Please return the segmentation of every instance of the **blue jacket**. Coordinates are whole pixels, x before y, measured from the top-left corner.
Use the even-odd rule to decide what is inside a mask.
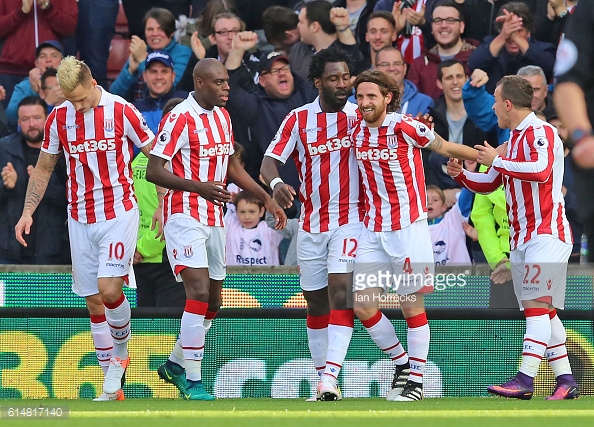
[[[62,155],[51,177],[45,194],[33,216],[36,231],[36,264],[69,264],[69,253],[67,241],[64,237],[67,216],[66,179],[66,164]],[[0,165],[5,166],[9,161],[13,166],[17,174],[17,180],[15,188],[8,190],[0,179],[0,258],[12,260],[19,264],[21,260],[21,244],[16,240],[14,229],[22,213],[28,181],[27,167],[22,144],[22,137],[20,133],[15,133],[0,139]]]
[[[161,120],[164,106],[171,98],[179,98],[186,99],[189,92],[172,90],[158,98],[153,98],[149,95],[148,91],[142,99],[134,102],[134,106],[141,112],[145,119],[149,128],[156,135],[158,131],[159,124]]]
[[[145,61],[142,62],[134,74],[130,74],[128,70],[129,64],[129,60],[127,60],[122,70],[115,81],[112,84],[109,91],[113,94],[121,96],[130,100],[129,93],[138,79],[145,69]],[[176,75],[174,83],[175,88],[183,75],[189,60],[193,54],[191,49],[187,46],[179,44],[173,40],[162,50],[167,52],[172,57],[174,64],[174,70]],[[154,50],[147,46],[147,52],[150,53]]]
[[[433,99],[426,95],[419,92],[416,86],[410,80],[404,80],[404,92],[401,101],[401,109],[397,112],[402,112],[405,106],[406,107],[403,113],[415,116],[419,113],[426,114],[434,105]],[[353,93],[349,98],[349,102],[357,103],[353,88]]]
[[[419,92],[416,86],[411,81],[404,79],[404,92],[401,101],[401,112],[415,116],[419,113],[426,114],[434,105],[433,99],[426,95]]]
[[[468,67],[471,74],[477,68],[485,71],[489,76],[489,80],[485,87],[490,94],[494,92],[497,82],[506,75],[516,75],[518,70],[527,65],[536,65],[542,68],[548,81],[552,80],[553,74],[553,69],[556,57],[556,46],[550,43],[546,43],[530,38],[528,50],[524,54],[510,55],[503,46],[498,56],[493,57],[488,47],[495,37],[491,36],[485,38],[482,44],[475,49],[470,56],[468,62]]]
[[[494,101],[494,96],[486,92],[485,86],[477,88],[470,85],[470,80],[468,80],[463,87],[462,93],[464,105],[469,118],[473,121],[478,128],[485,132],[489,132],[496,131],[498,136],[498,141],[499,145],[505,143],[509,138],[510,133],[508,128],[504,129],[499,128],[496,114],[492,109]]]
[[[38,94],[31,89],[29,78],[27,77],[19,83],[14,87],[13,92],[8,105],[6,109],[6,114],[8,125],[16,129],[18,122],[18,105],[22,99],[28,96],[38,96]]]

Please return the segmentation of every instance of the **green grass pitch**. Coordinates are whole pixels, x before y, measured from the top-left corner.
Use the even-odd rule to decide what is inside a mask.
[[[276,427],[311,426],[360,427],[407,426],[414,427],[435,426],[439,427],[454,426],[541,427],[545,425],[594,426],[594,397],[588,396],[576,400],[548,402],[539,396],[530,401],[507,400],[493,397],[427,399],[421,402],[387,402],[382,399],[348,399],[338,402],[307,402],[295,399],[222,399],[211,402],[194,402],[177,399],[130,399],[120,402],[93,402],[89,400],[63,400],[53,399],[31,400],[0,400],[0,426],[113,427],[166,427],[189,426],[212,427],[224,426],[237,427]],[[7,409],[14,406],[23,407],[68,407],[68,419],[7,419]]]

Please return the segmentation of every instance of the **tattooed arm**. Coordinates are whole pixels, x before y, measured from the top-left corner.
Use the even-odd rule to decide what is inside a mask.
[[[450,142],[445,140],[435,132],[435,138],[429,145],[425,146],[430,150],[449,158],[452,157],[467,160],[477,160],[478,152],[476,149],[460,144]]]
[[[23,211],[21,218],[15,227],[16,238],[23,246],[27,246],[23,236],[23,232],[28,235],[33,221],[32,216],[44,195],[46,190],[52,173],[61,153],[57,154],[49,154],[41,151],[36,165],[32,174],[29,179]]]

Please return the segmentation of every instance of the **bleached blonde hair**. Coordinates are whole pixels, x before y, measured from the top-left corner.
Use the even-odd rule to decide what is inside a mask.
[[[85,86],[91,83],[92,77],[90,69],[84,62],[77,59],[73,56],[68,56],[62,60],[57,71],[57,78],[60,85],[63,90],[69,92],[73,91],[77,86],[81,85]]]

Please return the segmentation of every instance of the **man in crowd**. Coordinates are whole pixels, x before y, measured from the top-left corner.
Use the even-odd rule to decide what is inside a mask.
[[[49,40],[39,44],[36,50],[36,54],[35,67],[29,71],[29,77],[24,79],[14,87],[6,112],[9,125],[16,128],[17,120],[17,108],[21,100],[28,96],[40,95],[42,89],[41,78],[44,72],[49,68],[57,69],[63,57],[63,49],[60,43],[54,40]]]
[[[17,109],[19,131],[0,140],[0,166],[2,179],[0,186],[0,263],[7,264],[69,264],[68,241],[64,237],[67,214],[67,201],[65,192],[66,176],[66,165],[62,158],[50,178],[46,195],[33,216],[35,222],[30,232],[25,238],[27,246],[21,246],[14,236],[14,230],[24,206],[26,191],[30,176],[33,172],[39,156],[44,135],[44,127],[47,114],[47,105],[43,100],[36,96],[22,98]]]

